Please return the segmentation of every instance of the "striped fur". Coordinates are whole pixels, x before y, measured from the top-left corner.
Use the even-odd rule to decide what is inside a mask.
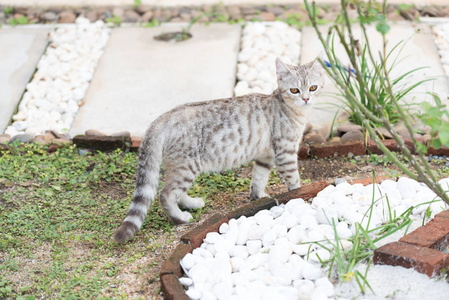
[[[168,217],[176,224],[185,224],[190,222],[192,218],[191,214],[179,208],[193,209],[202,207],[205,203],[202,199],[188,197],[187,192],[197,175],[203,172],[225,170],[255,159],[250,195],[252,200],[266,196],[265,189],[271,169],[274,165],[290,190],[300,186],[297,164],[297,153],[304,129],[309,108],[320,91],[324,82],[321,66],[316,60],[304,66],[287,66],[278,59],[276,63],[278,87],[271,95],[253,94],[233,98],[193,103],[180,106],[162,115],[150,125],[142,142],[138,164],[136,188],[132,202],[126,217],[114,235],[115,242],[121,243],[129,239],[141,226],[146,216],[148,208],[156,194],[161,163],[166,167],[166,180],[160,195],[160,202]],[[319,87],[312,93],[309,88],[314,85]],[[291,93],[292,88],[300,90],[296,93]]]

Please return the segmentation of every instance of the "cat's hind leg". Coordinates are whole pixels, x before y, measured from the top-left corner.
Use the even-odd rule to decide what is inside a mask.
[[[272,161],[269,157],[264,159],[256,159],[253,169],[253,178],[251,183],[250,198],[252,200],[261,198],[270,196],[264,191],[268,182],[269,176],[271,172],[272,166]]]
[[[202,207],[204,205],[204,201],[199,198],[190,198],[186,193],[195,179],[197,173],[194,168],[181,166],[173,169],[167,169],[165,177],[166,179],[164,186],[160,194],[160,202],[165,212],[170,219],[172,221],[177,224],[189,224],[193,216],[189,213],[181,210],[179,206],[189,209],[198,208]]]

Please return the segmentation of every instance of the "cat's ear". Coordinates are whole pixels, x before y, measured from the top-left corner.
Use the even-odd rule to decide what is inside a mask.
[[[318,56],[311,62],[309,64],[309,69],[314,72],[322,74],[324,73],[324,70],[320,62],[320,60],[323,61],[323,55],[321,51]]]
[[[292,75],[291,72],[285,64],[278,58],[276,58],[276,72],[278,80],[282,80],[286,78],[287,77]]]

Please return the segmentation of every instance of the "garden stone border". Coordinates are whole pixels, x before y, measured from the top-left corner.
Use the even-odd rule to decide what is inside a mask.
[[[323,158],[352,155],[356,156],[360,155],[383,154],[381,150],[373,140],[368,140],[367,146],[363,141],[334,142],[318,143],[305,144],[307,143],[302,143],[298,152],[298,159],[317,158]],[[71,140],[67,138],[60,138],[50,141],[40,141],[41,144],[49,144],[47,143],[57,144],[61,142],[68,143],[73,142],[78,148],[102,151],[112,151],[117,149],[128,150],[132,152],[138,152],[143,138],[135,136],[129,136],[129,133],[125,134],[120,133],[112,135],[77,135]],[[436,149],[432,146],[427,150],[427,155],[445,156],[449,156],[449,147],[443,147]],[[400,148],[394,139],[382,140],[382,144],[387,147],[390,151],[397,152],[401,152]],[[412,154],[416,154],[416,149],[411,139],[404,138],[403,141]],[[9,148],[8,144],[0,143],[0,151],[4,150]]]
[[[298,152],[298,159],[317,158],[323,158],[341,156],[355,155],[384,154],[373,140],[369,140],[366,146],[363,141],[335,142],[329,142],[320,144],[316,143],[306,144],[303,142]],[[118,149],[130,149],[130,151],[138,151],[142,138],[133,136],[100,136],[78,135],[73,138],[73,142],[77,147],[81,148],[104,151],[108,151]],[[431,146],[428,150],[427,155],[449,156],[449,147],[443,147],[436,149]],[[401,151],[396,141],[391,139],[381,141],[390,151],[397,152]],[[411,139],[403,139],[404,142],[408,149],[414,154],[416,153],[414,144]]]

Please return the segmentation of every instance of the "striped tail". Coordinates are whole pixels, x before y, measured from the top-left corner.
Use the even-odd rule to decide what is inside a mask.
[[[127,214],[123,222],[114,234],[114,240],[118,243],[123,243],[132,237],[135,232],[139,230],[146,217],[147,211],[153,200],[156,194],[158,185],[160,168],[162,161],[162,150],[163,140],[155,141],[155,138],[145,138],[140,148],[140,151],[138,164],[136,188],[133,199]]]

